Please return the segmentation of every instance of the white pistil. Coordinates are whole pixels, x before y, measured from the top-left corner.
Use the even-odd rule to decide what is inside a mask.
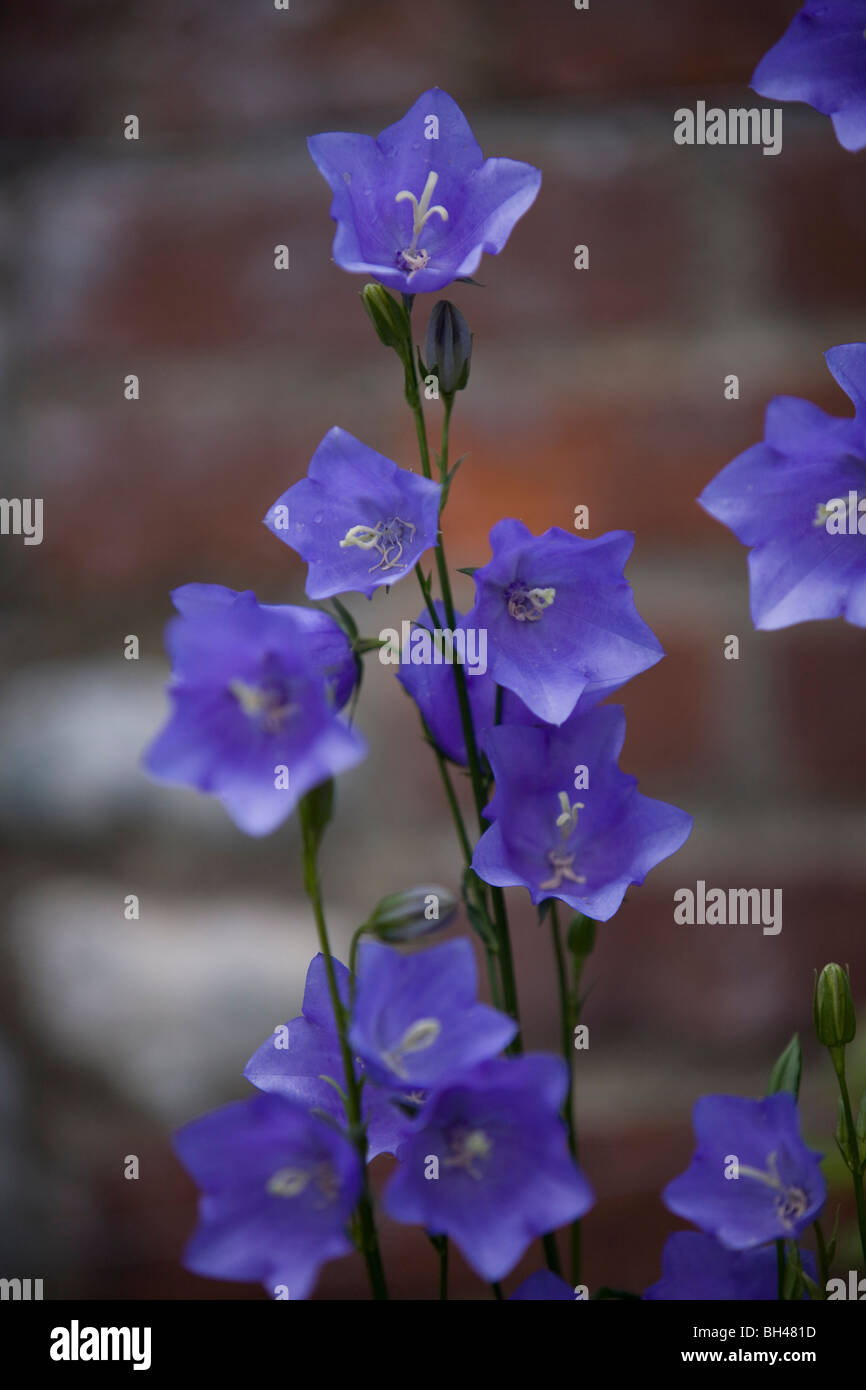
[[[584,809],[584,803],[571,804],[567,791],[558,793],[560,812],[555,821],[563,844],[548,853],[548,859],[553,871],[551,877],[538,885],[541,890],[554,890],[559,888],[564,880],[579,884],[585,884],[585,877],[576,875],[572,867],[576,852],[567,850],[565,843],[576,828],[579,810]]]
[[[415,1021],[406,1031],[396,1046],[383,1055],[383,1060],[398,1076],[406,1077],[406,1070],[403,1062],[404,1056],[426,1050],[435,1043],[441,1032],[441,1022],[434,1018],[424,1018]]]
[[[410,201],[413,209],[413,234],[411,244],[400,253],[410,272],[409,278],[419,270],[424,269],[430,260],[426,250],[418,248],[418,239],[427,221],[435,214],[444,221],[448,220],[449,214],[442,204],[429,205],[439,177],[432,169],[428,175],[420,200],[410,190],[401,190],[395,196],[395,202]]]
[[[341,548],[357,547],[364,550],[376,549],[380,553],[381,559],[367,571],[372,572],[378,569],[405,568],[402,561],[404,533],[408,532],[409,543],[413,540],[417,528],[415,524],[406,522],[396,516],[387,522],[381,521],[374,527],[361,524],[351,527],[339,544]]]
[[[488,1156],[493,1146],[484,1131],[477,1129],[469,1131],[461,1130],[455,1134],[451,1143],[449,1153],[443,1160],[442,1166],[460,1168],[466,1171],[471,1178],[479,1182],[483,1174],[477,1169],[477,1164]]]
[[[771,1152],[767,1159],[767,1171],[740,1164],[738,1170],[740,1177],[746,1176],[767,1186],[777,1194],[774,1205],[781,1221],[789,1229],[793,1229],[808,1207],[808,1197],[803,1189],[796,1187],[788,1187],[782,1181],[778,1172],[777,1153]]]

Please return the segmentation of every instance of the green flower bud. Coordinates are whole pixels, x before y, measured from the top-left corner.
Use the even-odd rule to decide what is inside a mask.
[[[466,319],[451,301],[441,300],[434,305],[428,325],[425,347],[426,363],[425,371],[438,377],[439,388],[443,395],[450,396],[456,391],[464,389],[468,381],[472,348],[472,339]]]
[[[439,930],[448,924],[456,914],[458,900],[447,888],[434,885],[417,887],[385,897],[375,907],[366,925],[369,932],[385,942],[405,942]]]
[[[409,341],[409,328],[406,314],[402,306],[379,283],[368,283],[361,292],[362,303],[372,322],[378,337],[383,344],[402,353],[406,351]]]
[[[840,1048],[853,1040],[856,1029],[856,1019],[848,972],[835,962],[825,966],[816,980],[814,999],[814,1020],[817,1037],[822,1044],[829,1048]]]

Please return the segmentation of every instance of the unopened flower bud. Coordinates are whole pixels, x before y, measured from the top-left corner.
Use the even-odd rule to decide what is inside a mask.
[[[467,322],[459,310],[450,301],[440,300],[434,305],[428,325],[425,347],[426,370],[437,377],[440,391],[446,396],[452,395],[455,391],[464,389],[468,381],[472,348],[472,339]]]
[[[418,887],[383,898],[374,909],[367,923],[368,930],[384,942],[404,942],[429,934],[442,928],[451,921],[457,910],[457,899],[448,889],[435,885]]]
[[[835,962],[825,965],[816,981],[814,1000],[814,1020],[817,1037],[824,1046],[831,1048],[842,1047],[853,1040],[856,1029],[856,1019],[848,972]]]
[[[408,320],[403,308],[379,283],[368,283],[361,292],[362,303],[372,322],[380,341],[386,346],[402,352],[406,350],[409,339]]]

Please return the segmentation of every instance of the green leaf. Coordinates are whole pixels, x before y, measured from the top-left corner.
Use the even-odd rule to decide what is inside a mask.
[[[473,285],[477,287],[484,288],[486,286],[473,277],[458,277],[455,283],[463,283]]]
[[[782,1091],[791,1093],[798,1098],[802,1069],[802,1054],[798,1034],[795,1033],[773,1067],[769,1081],[768,1094],[774,1094]]]
[[[468,576],[473,577],[480,566],[471,566],[463,568],[459,568],[457,572]]]
[[[378,650],[387,645],[387,639],[373,638],[358,638],[354,644],[354,650],[357,655],[362,655],[370,651]]]
[[[802,1298],[804,1290],[803,1271],[798,1248],[792,1244],[789,1248],[786,1261],[782,1296],[785,1301],[798,1301]]]
[[[471,869],[467,869],[463,875],[461,886],[461,896],[471,925],[480,937],[489,951],[495,954],[499,953],[499,944],[492,924],[488,918],[472,900],[470,887],[474,874]]]

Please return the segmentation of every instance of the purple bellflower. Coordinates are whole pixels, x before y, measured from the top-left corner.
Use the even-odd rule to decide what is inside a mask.
[[[766,98],[804,102],[831,118],[838,141],[847,150],[856,151],[866,146],[866,0],[809,0],[794,18],[784,35],[762,59],[752,77],[752,88]]]
[[[563,1279],[549,1270],[543,1268],[528,1276],[510,1296],[509,1301],[575,1301],[574,1289]]]
[[[536,905],[552,896],[596,920],[606,921],[617,911],[630,884],[643,882],[649,870],[682,847],[690,832],[693,819],[681,809],[639,794],[636,779],[619,770],[618,759],[625,736],[625,716],[622,707],[606,706],[573,717],[560,727],[499,725],[488,731],[483,744],[497,785],[484,815],[493,822],[476,846],[471,866],[483,881],[501,887],[523,885]]]
[[[415,702],[440,751],[454,763],[465,766],[468,762],[453,671],[448,664],[427,660],[412,662],[411,658],[400,665],[397,678]],[[476,732],[480,738],[495,722],[496,682],[487,670],[473,669],[469,666],[467,684],[468,699]],[[544,722],[510,690],[503,690],[502,723],[509,724]],[[607,682],[590,682],[579,697],[574,712],[579,713],[591,708],[624,683],[624,679]],[[430,631],[434,625],[425,606],[414,625]],[[442,634],[448,631],[444,605],[438,600],[435,605]],[[456,613],[457,633],[466,630],[466,620]]]
[[[345,1124],[346,1116],[339,1094],[325,1077],[329,1077],[344,1090],[345,1080],[342,1056],[328,986],[324,955],[316,954],[308,968],[301,1015],[282,1026],[258,1048],[244,1069],[244,1076],[261,1091],[280,1095],[307,1108],[325,1111],[339,1123]],[[406,1099],[405,1088],[379,1085],[368,1076],[362,1089],[362,1110],[367,1129],[369,1161],[381,1153],[394,1153],[411,1122],[395,1102]],[[345,1007],[349,1002],[349,970],[336,959],[334,965],[339,995]]]
[[[309,566],[306,593],[316,600],[355,590],[370,598],[377,587],[391,585],[411,571],[422,554],[437,543],[441,485],[400,467],[336,426],[325,435],[312,457],[307,476],[289,488],[269,509],[264,522],[276,536],[298,552]]]
[[[670,1235],[662,1253],[662,1278],[644,1292],[643,1299],[652,1301],[705,1300],[728,1301],[774,1301],[778,1299],[778,1275],[776,1249],[773,1244],[747,1250],[728,1250],[712,1237],[697,1231],[682,1231]],[[803,1251],[801,1257],[805,1272],[812,1278],[816,1278],[816,1265],[812,1253]]]
[[[333,249],[334,260],[346,271],[370,276],[394,290],[409,294],[438,291],[456,280],[474,275],[483,253],[496,254],[502,250],[514,226],[535,200],[542,174],[531,165],[504,158],[484,158],[467,122],[453,99],[437,87],[424,93],[401,120],[374,138],[363,134],[329,133],[308,138],[309,153],[334,194],[330,212],[337,226]]]
[[[593,1203],[591,1188],[569,1154],[561,1112],[567,1089],[567,1068],[561,1059],[544,1055],[527,1055],[520,1058],[489,1060],[433,1092],[417,1117],[412,1131],[397,1152],[399,1166],[385,1193],[385,1207],[398,1222],[423,1225],[430,1233],[451,1236],[472,1268],[487,1281],[500,1281],[514,1266],[534,1238],[582,1216]]]
[[[181,615],[168,625],[166,640],[173,667],[169,694],[173,708],[167,723],[145,754],[145,766],[154,777],[217,795],[239,828],[251,835],[269,834],[292,812],[300,796],[323,781],[357,764],[366,754],[365,742],[335,713],[335,704],[350,694],[356,669],[349,642],[329,615],[298,608],[260,605],[251,591],[239,593],[217,586],[187,585],[172,595]]]
[[[796,1101],[789,1092],[778,1092],[762,1100],[720,1095],[703,1096],[696,1102],[693,1121],[698,1145],[689,1168],[667,1186],[661,1197],[668,1209],[690,1221],[730,1250],[749,1250],[776,1239],[796,1239],[818,1216],[826,1198],[826,1187],[820,1166],[821,1155],[807,1148],[802,1138]]]
[[[722,470],[698,499],[705,510],[728,527],[749,550],[752,619],[757,629],[777,629],[808,620],[841,617],[862,628],[866,622],[866,344],[851,344],[830,349],[825,355],[830,371],[855,405],[855,418],[834,418],[810,402],[792,397],[776,397],[767,409],[764,441],[747,449]]]
[[[199,1224],[186,1249],[183,1263],[193,1272],[212,1278],[261,1282],[273,1297],[305,1299],[313,1288],[320,1266],[353,1250],[345,1229],[361,1189],[361,1165],[356,1151],[348,1139],[335,1128],[279,1096],[261,1095],[230,1104],[187,1125],[175,1135],[175,1150],[202,1192]]]
[[[477,972],[472,946],[466,938],[458,938],[406,956],[390,946],[369,942],[361,943],[358,964],[358,980],[349,1035],[350,1047],[365,1065],[370,1076],[385,1086],[424,1091],[455,1077],[475,1064],[498,1055],[518,1031],[514,1020],[477,1000]]]
[[[554,527],[536,538],[521,521],[506,518],[495,525],[489,536],[494,557],[475,573],[476,601],[464,620],[466,626],[488,630],[488,670],[493,681],[516,694],[542,721],[560,725],[573,711],[588,686],[613,688],[656,663],[664,654],[658,640],[636,611],[631,588],[622,573],[633,547],[634,535],[620,530],[590,540]]]

